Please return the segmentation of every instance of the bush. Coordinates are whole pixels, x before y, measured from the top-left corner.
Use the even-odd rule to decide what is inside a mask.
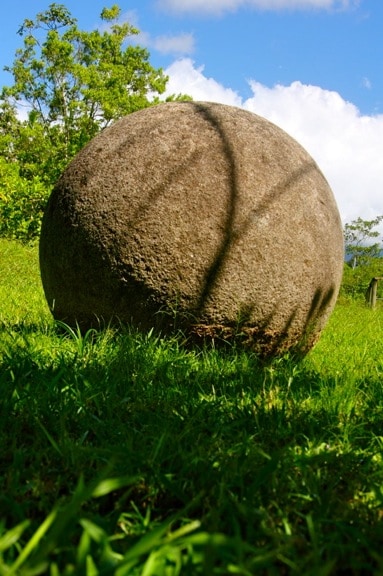
[[[367,264],[353,268],[348,264],[344,264],[344,269],[340,295],[357,299],[362,301],[365,297],[366,291],[372,278],[383,276],[383,258],[371,258]],[[379,292],[378,296],[381,297],[381,294],[383,282],[378,285]]]
[[[34,242],[39,236],[42,217],[46,203],[50,193],[50,188],[45,184],[36,176],[29,179],[25,178],[20,175],[19,168],[16,163],[7,163],[4,158],[0,158],[0,236],[11,239],[16,239],[25,242]]]

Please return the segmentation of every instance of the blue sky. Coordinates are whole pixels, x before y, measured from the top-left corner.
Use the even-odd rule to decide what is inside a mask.
[[[139,42],[150,50],[150,62],[157,67],[163,67],[169,75],[169,92],[190,93],[194,99],[219,101],[248,109],[269,119],[282,127],[304,145],[318,163],[332,186],[344,223],[361,216],[368,219],[383,213],[383,0],[111,0],[67,0],[62,2],[78,20],[81,29],[90,29],[98,26],[101,9],[116,3],[121,7],[123,18],[140,28]],[[33,18],[37,12],[45,10],[51,2],[42,0],[14,0],[8,4],[0,25],[0,68],[12,62],[15,50],[22,44],[16,33],[24,18]],[[0,84],[8,84],[10,77],[1,71]]]

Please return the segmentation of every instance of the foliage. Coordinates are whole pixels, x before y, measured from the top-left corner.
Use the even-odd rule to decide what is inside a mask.
[[[347,264],[344,265],[343,277],[340,292],[341,295],[353,298],[358,298],[361,302],[365,297],[366,291],[372,278],[383,276],[383,258],[370,258],[365,265],[361,265],[353,268]],[[379,292],[378,297],[382,296],[381,291],[382,287],[380,282],[378,286]]]
[[[138,34],[138,30],[127,23],[118,23],[120,9],[117,5],[102,11],[101,18],[104,23],[104,30],[82,31],[78,28],[76,20],[64,5],[51,4],[47,10],[38,14],[34,20],[26,19],[17,33],[23,38],[23,47],[17,50],[13,65],[4,68],[13,75],[14,82],[12,86],[3,88],[2,99],[9,107],[19,102],[27,106],[28,120],[19,126],[19,137],[12,151],[16,150],[22,169],[29,173],[32,165],[34,174],[38,174],[52,182],[61,172],[68,161],[99,131],[121,116],[151,105],[154,101],[148,96],[162,94],[166,86],[167,78],[160,69],[155,69],[150,65],[148,51],[130,41],[131,37]],[[30,146],[37,139],[38,146]]]
[[[79,30],[75,19],[64,5],[52,3],[46,11],[37,14],[35,19],[25,19],[18,32],[23,41],[23,46],[17,50],[13,64],[4,68],[13,76],[13,85],[3,87],[0,96],[0,154],[2,175],[6,174],[1,186],[0,218],[4,221],[0,228],[0,235],[28,240],[38,235],[41,218],[41,209],[53,185],[70,160],[91,138],[118,118],[135,111],[158,103],[166,87],[167,79],[162,70],[151,67],[148,51],[133,41],[139,31],[127,22],[120,22],[121,11],[117,4],[101,12],[102,28],[90,31]],[[182,95],[168,99],[187,99]]]
[[[364,220],[360,217],[350,223],[346,224],[344,229],[345,247],[346,260],[350,262],[350,265],[354,268],[357,266],[364,266],[369,264],[371,259],[379,256],[382,250],[382,246],[379,242],[371,243],[371,240],[380,237],[379,231],[373,229],[380,224],[383,219],[383,214],[372,220]]]
[[[0,282],[0,384],[2,399],[0,406],[0,503],[2,522],[0,529],[0,572],[6,574],[166,575],[189,574],[347,574],[381,573],[383,568],[382,543],[383,475],[381,424],[383,412],[382,307],[373,311],[356,303],[338,304],[318,345],[299,363],[286,356],[264,365],[253,355],[238,350],[184,349],[178,337],[163,339],[152,334],[137,334],[127,329],[83,333],[55,324],[49,315],[39,279],[36,249],[4,240],[0,242],[0,256],[3,273]]]
[[[0,236],[17,239],[26,242],[32,241],[39,235],[42,217],[46,202],[49,195],[49,188],[36,176],[29,178],[30,179],[20,176],[18,164],[14,162],[9,163],[0,157]]]

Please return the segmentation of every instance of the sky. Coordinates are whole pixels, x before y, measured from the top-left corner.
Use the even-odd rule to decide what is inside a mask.
[[[344,224],[360,217],[368,221],[383,213],[383,0],[112,0],[62,0],[76,19],[81,29],[90,30],[100,26],[100,11],[116,3],[121,7],[122,21],[128,21],[139,29],[138,43],[150,50],[150,64],[164,69],[169,78],[167,89],[168,94],[187,93],[195,100],[219,102],[243,108],[266,118],[281,127],[305,147],[318,164],[331,186]],[[3,71],[3,67],[12,63],[15,51],[23,42],[16,32],[25,18],[34,18],[37,13],[46,10],[51,2],[42,0],[14,0],[6,5],[0,24],[0,87],[12,83],[11,75]]]

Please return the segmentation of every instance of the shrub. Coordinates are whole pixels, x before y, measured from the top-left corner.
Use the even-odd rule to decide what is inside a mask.
[[[33,242],[38,238],[40,231],[43,212],[50,193],[50,188],[35,176],[29,179],[25,178],[20,175],[19,168],[16,163],[7,163],[4,158],[0,158],[0,236],[7,238],[20,240],[24,242]]]
[[[365,294],[372,278],[383,276],[383,258],[371,258],[367,264],[353,268],[347,264],[344,265],[344,269],[340,295],[357,299],[362,301],[365,297]],[[381,296],[382,283],[379,283],[379,296]]]

